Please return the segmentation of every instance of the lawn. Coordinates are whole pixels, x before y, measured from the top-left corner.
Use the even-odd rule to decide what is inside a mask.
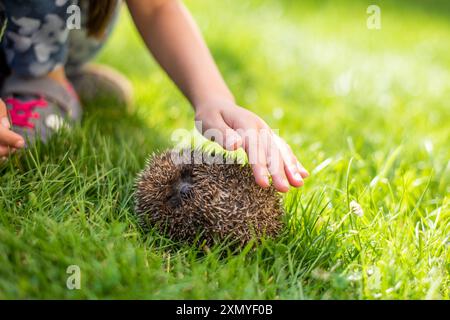
[[[370,30],[366,27],[367,1],[192,0],[185,2],[197,20],[226,79],[240,104],[258,113],[288,141],[311,175],[303,189],[290,191],[285,197],[286,227],[280,238],[265,241],[254,250],[248,247],[236,254],[219,245],[206,252],[194,247],[174,243],[155,231],[143,234],[133,213],[133,182],[149,154],[173,145],[171,134],[177,128],[192,129],[194,113],[186,101],[146,52],[125,9],[113,36],[97,60],[113,66],[127,75],[135,85],[136,101],[131,111],[105,102],[87,106],[83,124],[72,132],[59,134],[47,145],[40,144],[14,157],[0,168],[0,298],[38,298],[263,299],[450,299],[450,126],[450,3],[446,1],[379,1],[382,14],[382,30]],[[66,287],[67,267],[75,264],[81,269],[81,290],[70,290]],[[363,217],[351,213],[348,207],[351,201],[359,202],[364,212]]]

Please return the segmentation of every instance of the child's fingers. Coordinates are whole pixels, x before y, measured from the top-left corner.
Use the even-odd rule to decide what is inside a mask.
[[[6,105],[0,98],[0,144],[3,148],[22,148],[25,144],[23,138],[19,135],[9,130],[11,126],[8,118]]]
[[[8,129],[9,127],[9,123],[7,111],[7,108],[4,102],[0,98],[0,126],[3,126],[8,125]]]
[[[290,187],[289,184],[288,180],[285,173],[283,164],[280,160],[276,165],[269,165],[269,170],[271,174],[273,183],[275,188],[279,191],[282,192],[288,192]]]
[[[266,188],[270,186],[269,173],[267,167],[267,162],[264,148],[260,143],[258,138],[251,135],[247,134],[240,130],[242,145],[247,154],[249,164],[251,165],[255,181],[260,187]],[[256,128],[251,131],[257,132]]]
[[[227,150],[232,151],[236,150],[242,146],[242,140],[240,136],[236,131],[229,127],[224,123],[224,125],[220,130],[222,131],[225,138],[222,146]]]
[[[226,124],[222,117],[219,116],[214,119],[207,122],[202,122],[203,131],[202,134],[208,139],[216,142],[229,151],[233,151],[239,148],[242,144],[242,140],[239,134],[233,129]]]
[[[1,145],[0,146],[0,158],[6,157],[12,154],[16,151],[16,149]]]
[[[293,152],[290,146],[283,140],[282,141],[286,148],[287,157],[291,159],[291,163],[296,166],[302,178],[304,179],[308,178],[310,174],[309,173],[307,169],[301,164]]]
[[[4,146],[0,145],[0,158],[7,156],[9,152],[9,148]]]
[[[300,187],[304,185],[304,181],[299,169],[295,163],[295,162],[290,161],[286,162],[285,160],[284,165],[284,167],[285,173],[288,179],[290,184],[295,187]]]
[[[7,112],[6,114],[7,110],[5,109],[7,109],[5,103],[4,104],[3,100],[0,99],[0,117],[2,117],[6,116]]]
[[[4,146],[8,146],[12,148],[23,148],[25,144],[24,140],[21,136],[6,128],[1,125],[0,126],[0,144]]]
[[[0,98],[0,126],[5,128],[8,129],[10,128],[10,124],[7,113],[7,109],[5,104]]]
[[[7,129],[10,129],[11,126],[8,118],[6,117],[2,117],[4,118],[0,118],[0,125],[3,127]]]
[[[289,183],[284,170],[284,162],[280,152],[272,137],[272,131],[268,128],[260,128],[256,126],[252,128],[247,128],[247,133],[241,136],[243,145],[248,157],[249,163],[251,164],[256,183],[262,187],[266,187],[270,186],[269,173],[272,177],[272,181],[276,189],[281,192],[287,192],[289,189]]]
[[[266,166],[259,163],[257,163],[251,165],[253,173],[255,180],[256,183],[263,188],[268,188],[270,185],[269,177],[269,173]]]
[[[308,178],[309,174],[305,168],[301,164],[296,157],[293,152],[289,145],[282,139],[278,136],[274,135],[275,142],[277,145],[283,159],[284,164],[285,168],[285,172],[291,184],[296,187],[302,186],[304,183],[303,179]]]
[[[288,192],[290,187],[288,179],[285,173],[285,169],[284,162],[283,158],[273,138],[272,132],[265,137],[263,139],[264,148],[265,148],[269,171],[272,177],[272,181],[276,189],[281,192]],[[293,185],[297,186],[296,184]]]
[[[278,135],[274,135],[274,139],[279,151],[283,161],[285,173],[288,179],[290,184],[295,187],[299,187],[304,184],[303,177],[299,169],[298,162],[297,158],[295,157],[290,148]]]

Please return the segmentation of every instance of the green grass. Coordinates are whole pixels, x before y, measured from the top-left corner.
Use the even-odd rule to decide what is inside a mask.
[[[127,14],[123,15],[118,28],[98,60],[114,66],[129,76],[135,86],[137,100],[134,110],[126,112],[121,107],[89,106],[81,127],[13,158],[0,168],[0,298],[168,298],[357,299],[448,299],[450,295],[449,121],[450,107],[450,6],[444,1],[435,1],[428,8],[419,1],[380,1],[382,12],[382,30],[376,31],[366,29],[366,1],[275,1],[202,0],[187,2],[202,29],[218,63],[240,104],[258,113],[288,141],[303,163],[312,173],[305,187],[286,196],[286,228],[280,239],[264,241],[256,250],[247,249],[232,255],[227,248],[216,246],[207,253],[185,245],[177,245],[155,232],[142,234],[133,213],[133,181],[149,153],[172,146],[171,134],[175,128],[193,128],[193,113],[188,104],[147,54]],[[70,264],[81,267],[81,290],[68,290],[66,269]],[[349,203],[354,199],[364,209],[364,217],[349,214]]]

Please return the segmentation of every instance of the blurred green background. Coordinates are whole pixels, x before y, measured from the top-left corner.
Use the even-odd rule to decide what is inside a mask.
[[[58,143],[29,151],[0,169],[0,297],[89,298],[156,298],[407,299],[449,299],[450,278],[449,142],[450,136],[450,1],[368,1],[193,0],[186,1],[239,104],[259,114],[288,141],[301,161],[312,174],[302,191],[292,190],[286,197],[286,231],[280,239],[266,241],[254,251],[247,249],[235,256],[219,246],[206,254],[187,246],[177,246],[155,232],[145,235],[140,232],[133,214],[133,179],[150,153],[172,145],[171,134],[177,128],[193,128],[193,112],[187,102],[150,57],[125,10],[113,35],[97,60],[115,67],[132,79],[136,92],[136,103],[132,111],[125,112],[120,108],[103,109],[97,105],[88,109],[83,126],[70,135],[55,138]],[[81,290],[70,291],[65,287],[66,267],[71,264],[79,265],[83,274]],[[373,3],[381,7],[381,30],[367,29],[367,7]],[[356,200],[365,212],[361,218],[349,213],[349,203]]]

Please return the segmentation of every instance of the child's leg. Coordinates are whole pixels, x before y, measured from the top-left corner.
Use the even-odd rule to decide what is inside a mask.
[[[0,0],[8,21],[1,44],[2,50],[6,58],[6,64],[12,75],[6,79],[2,89],[2,98],[7,106],[13,130],[32,141],[37,137],[46,140],[55,131],[59,130],[66,121],[79,120],[81,116],[81,111],[77,97],[65,77],[64,67],[67,57],[68,47],[67,43],[69,31],[66,27],[67,8],[77,0],[54,0],[50,1],[30,0]]]
[[[66,27],[67,12],[67,8],[77,0],[57,1],[25,0],[20,1],[16,0],[0,0],[3,4],[8,21],[1,46],[5,54],[7,65],[14,74],[20,77],[29,78],[43,77],[53,70],[64,65],[67,58],[68,49],[67,42],[69,31]]]
[[[69,76],[81,69],[83,65],[92,60],[102,47],[109,36],[117,19],[121,1],[117,1],[117,7],[103,37],[99,38],[89,36],[85,26],[88,15],[88,1],[68,0],[0,0],[3,5],[8,21],[5,32],[5,36],[0,46],[6,56],[7,65],[14,74],[27,78],[44,76],[56,69],[62,67]],[[81,28],[72,30],[67,29],[67,20],[72,13],[67,13],[69,6],[80,3],[81,13]]]
[[[68,56],[65,68],[67,75],[80,97],[82,102],[94,101],[98,101],[98,98],[105,98],[113,100],[118,104],[127,106],[131,104],[133,99],[133,92],[131,84],[125,77],[116,71],[109,67],[89,63],[103,47],[110,35],[117,21],[121,7],[121,1],[117,1],[115,11],[107,26],[105,33],[102,37],[98,38],[88,35],[88,30],[84,27],[87,15],[82,13],[82,28],[79,30],[71,30],[68,41]],[[81,13],[88,12],[87,1],[81,2]]]
[[[79,120],[81,116],[81,110],[77,96],[70,83],[66,78],[66,65],[71,66],[71,72],[80,71],[83,64],[93,57],[102,46],[104,41],[88,40],[78,36],[86,33],[82,26],[82,30],[68,30],[66,23],[68,16],[68,7],[79,2],[75,0],[0,0],[4,7],[8,22],[1,45],[2,50],[6,58],[6,63],[12,74],[6,80],[2,88],[2,98],[6,103],[13,126],[13,130],[32,141],[36,138],[45,140],[54,132],[63,126],[64,120]],[[83,73],[78,72],[78,83],[85,83]],[[81,16],[83,22],[86,18],[87,12],[82,7]],[[91,82],[89,88],[99,89],[98,83]]]
[[[115,12],[110,20],[103,36],[99,37],[89,36],[87,28],[85,27],[88,16],[88,1],[83,1],[80,3],[81,13],[81,29],[77,30],[71,30],[69,34],[68,43],[68,51],[67,60],[65,65],[67,74],[77,73],[85,64],[93,60],[97,53],[101,50],[108,39],[117,21],[118,16],[120,12],[120,5],[121,1],[117,1]]]

